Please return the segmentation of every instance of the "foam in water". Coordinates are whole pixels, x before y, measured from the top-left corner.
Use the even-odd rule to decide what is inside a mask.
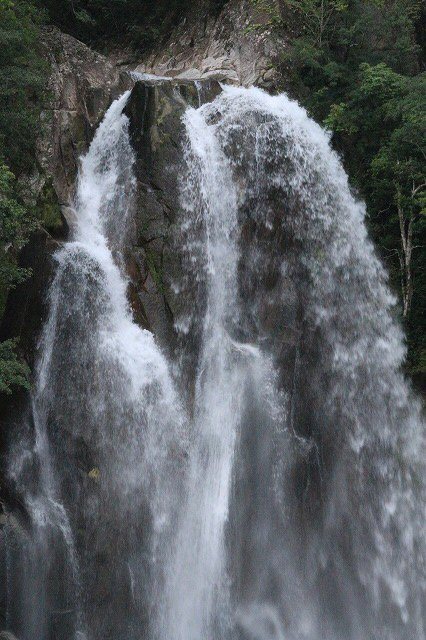
[[[213,103],[187,112],[186,178],[182,190],[183,211],[179,237],[187,270],[183,287],[193,304],[176,328],[199,336],[190,475],[166,595],[162,638],[185,640],[230,638],[235,633],[261,640],[289,638],[364,640],[368,638],[424,638],[424,433],[419,406],[398,370],[405,354],[401,332],[392,317],[393,296],[389,292],[386,276],[366,234],[364,205],[352,197],[345,174],[326,133],[286,96],[272,97],[257,89],[226,88]]]
[[[286,96],[272,97],[257,89],[225,88],[213,103],[187,110],[184,119],[186,136],[181,174],[181,208],[173,239],[184,269],[174,284],[183,301],[183,312],[174,322],[180,338],[176,361],[167,363],[151,333],[136,326],[128,305],[125,248],[130,241],[136,189],[127,117],[122,113],[129,93],[113,103],[81,162],[76,199],[76,222],[73,239],[56,253],[57,268],[49,295],[49,315],[42,335],[31,416],[35,440],[27,436],[18,445],[9,470],[26,502],[33,534],[19,541],[18,552],[8,546],[8,575],[20,569],[22,577],[8,582],[9,624],[22,640],[75,639],[226,640],[417,640],[425,639],[425,443],[420,407],[399,371],[405,352],[385,273],[366,234],[364,205],[354,199],[340,161],[330,147],[329,136]],[[169,370],[174,370],[190,392],[179,398]]]
[[[184,422],[168,371],[168,367],[150,332],[139,328],[133,321],[126,294],[127,282],[124,272],[123,250],[128,237],[129,215],[132,211],[135,183],[132,170],[134,159],[128,136],[128,118],[121,113],[128,98],[128,92],[112,105],[97,131],[88,153],[81,160],[76,198],[76,225],[73,239],[56,253],[57,269],[49,292],[50,310],[41,341],[32,412],[35,431],[35,443],[32,456],[21,465],[38,464],[41,478],[30,497],[24,488],[33,524],[39,531],[32,553],[35,561],[26,560],[28,574],[22,588],[37,600],[37,619],[31,621],[32,606],[21,613],[21,639],[47,638],[53,623],[50,601],[69,587],[64,567],[70,564],[74,586],[65,606],[58,607],[58,615],[69,613],[69,625],[60,624],[64,637],[108,637],[112,633],[134,633],[143,615],[142,608],[150,606],[140,584],[138,594],[134,586],[135,575],[144,563],[155,575],[157,545],[169,525],[178,475],[172,472],[171,445],[177,449],[184,440]],[[105,586],[96,584],[97,560],[109,544],[117,547],[117,566],[110,567],[112,575],[126,570],[136,611],[133,615],[113,608],[103,612],[96,590]],[[68,458],[83,456],[87,442],[96,456],[94,472],[100,486],[80,497],[75,488],[81,483],[81,471],[71,467]],[[141,518],[148,517],[156,538],[143,552],[148,558],[142,562],[137,542]],[[61,531],[67,558],[55,557],[48,545],[57,545],[52,529]],[[43,575],[43,556],[50,566]],[[122,598],[119,591],[109,594]]]

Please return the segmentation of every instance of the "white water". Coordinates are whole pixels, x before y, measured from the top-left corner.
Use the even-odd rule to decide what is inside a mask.
[[[194,427],[186,501],[182,512],[166,594],[161,638],[172,640],[217,640],[230,637],[237,626],[244,637],[265,640],[324,637],[366,640],[374,631],[382,638],[423,638],[425,512],[423,491],[425,442],[419,407],[398,371],[404,355],[402,334],[390,315],[394,300],[387,287],[386,276],[366,235],[363,204],[354,200],[338,157],[331,151],[327,134],[286,96],[271,97],[262,91],[226,88],[214,103],[186,112],[186,177],[183,183],[181,237],[190,283],[186,295],[193,300],[189,310],[176,324],[183,334],[200,331],[200,348],[195,386]],[[307,343],[316,331],[320,340],[313,356],[297,348],[290,388],[279,391],[276,373],[268,359],[277,357],[264,334],[262,306],[270,304],[282,311],[278,322],[287,323],[287,280],[302,276],[303,322],[308,328]],[[302,533],[289,519],[294,500],[291,475],[301,457],[310,456],[319,476],[328,476],[324,490],[322,524]],[[248,521],[230,513],[234,478],[242,464],[238,439],[260,428],[257,474],[252,477],[253,505],[248,505]],[[228,529],[249,528],[236,536],[249,537],[253,559],[241,556],[238,562],[253,564],[239,597],[228,571],[239,552]],[[312,411],[310,436],[297,432],[297,395],[305,395],[303,411]],[[333,472],[322,470],[318,437],[331,440],[327,446],[334,451]],[[245,215],[257,228],[252,244],[240,240]],[[273,291],[262,288],[267,268],[277,271],[278,284]],[[241,305],[241,266],[253,297]],[[329,596],[320,592],[321,573],[332,583]],[[298,537],[306,539],[301,562],[296,561]],[[318,390],[323,393],[321,413],[308,403],[316,403]],[[338,549],[345,536],[351,540],[351,552]],[[345,611],[339,623],[330,622],[341,605]],[[236,343],[235,336],[246,333],[251,343]],[[277,237],[284,246],[284,253],[276,252]],[[299,247],[285,255],[286,244]],[[306,378],[306,367],[312,367],[312,380]],[[256,328],[247,329],[248,316]]]
[[[75,206],[77,223],[72,240],[56,254],[57,268],[50,292],[50,311],[42,336],[32,412],[36,439],[30,456],[24,446],[15,461],[14,477],[25,494],[25,468],[40,467],[40,482],[26,499],[38,530],[58,529],[66,560],[54,535],[39,535],[34,555],[24,557],[26,588],[41,615],[25,612],[19,626],[23,640],[46,640],[52,628],[53,593],[71,579],[59,604],[72,604],[73,620],[69,627],[59,624],[60,638],[187,640],[425,640],[425,440],[419,405],[399,371],[404,356],[403,337],[392,315],[393,301],[383,269],[366,234],[364,206],[352,197],[345,174],[325,132],[286,96],[272,97],[257,89],[226,88],[213,103],[187,110],[184,119],[186,138],[180,178],[181,194],[179,224],[172,228],[183,269],[173,285],[184,301],[182,315],[174,320],[180,339],[176,363],[167,363],[152,334],[136,325],[127,299],[126,256],[135,210],[134,155],[123,110],[129,93],[112,104],[80,166]],[[185,401],[179,398],[169,372],[171,364],[189,390]],[[188,375],[184,363],[188,354],[193,365]],[[43,572],[36,566],[44,557],[49,560]]]
[[[222,607],[226,597],[224,525],[227,519],[235,443],[241,412],[242,395],[244,391],[246,372],[236,361],[233,344],[225,325],[228,320],[237,319],[238,309],[235,299],[237,284],[237,252],[236,248],[237,220],[236,196],[226,159],[200,112],[191,112],[186,121],[189,139],[187,154],[189,177],[184,196],[185,224],[190,226],[194,217],[202,217],[205,237],[205,267],[207,283],[207,305],[202,330],[202,345],[195,385],[193,439],[187,483],[187,495],[175,544],[175,554],[168,571],[171,578],[165,605],[162,637],[183,640],[211,639],[214,610]],[[227,626],[225,619],[215,622],[220,626]]]
[[[110,518],[127,519],[130,539],[134,536],[145,500],[149,501],[155,535],[147,564],[156,567],[158,551],[157,545],[168,528],[179,481],[170,458],[170,450],[178,451],[185,439],[183,418],[168,370],[168,366],[151,333],[134,324],[128,301],[123,252],[127,238],[134,197],[133,155],[128,136],[128,118],[121,113],[128,98],[127,92],[112,105],[97,131],[88,153],[81,160],[75,204],[77,222],[73,238],[55,256],[57,268],[50,290],[50,312],[42,335],[33,404],[35,443],[32,457],[41,468],[41,476],[36,495],[28,499],[31,515],[38,527],[58,527],[62,533],[75,584],[75,593],[70,611],[77,614],[73,632],[76,638],[92,637],[94,631],[89,614],[86,631],[82,629],[81,605],[87,610],[87,581],[92,575],[91,564],[107,543],[135,547],[125,537],[110,541]],[[74,517],[72,525],[60,497],[63,483],[69,484],[67,450],[57,433],[58,425],[63,429],[62,438],[69,433],[90,443],[97,456],[95,471],[101,499],[91,489],[81,502],[70,504]],[[22,614],[25,640],[46,637],[49,611],[42,611],[39,618],[29,623],[32,611]],[[37,591],[40,581],[47,595],[51,587],[42,567],[30,565],[24,590]],[[83,568],[79,569],[72,527],[79,528],[88,549],[93,545],[87,558],[79,548]],[[138,570],[140,549],[135,548],[125,564],[131,578]],[[36,543],[37,562],[49,553],[49,538],[41,535]],[[138,623],[129,620],[123,624],[130,628]],[[110,610],[111,620],[122,615]],[[34,593],[42,607],[43,595]]]

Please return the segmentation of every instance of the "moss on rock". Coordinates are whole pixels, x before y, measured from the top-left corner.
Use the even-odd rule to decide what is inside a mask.
[[[61,209],[58,200],[53,184],[52,179],[50,179],[45,184],[40,194],[37,204],[37,216],[44,228],[49,231],[56,231],[63,227],[63,221],[61,213]]]

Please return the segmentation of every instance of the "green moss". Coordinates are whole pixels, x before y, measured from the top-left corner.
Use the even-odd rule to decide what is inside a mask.
[[[157,288],[160,293],[164,293],[163,271],[162,262],[162,258],[158,252],[148,248],[145,250],[146,254],[146,260],[149,271]]]
[[[20,359],[16,352],[17,340],[8,340],[0,344],[0,394],[5,394],[10,395],[12,392],[12,388],[16,386],[30,389],[30,370],[26,363]]]
[[[53,187],[52,180],[49,180],[45,185],[39,197],[37,204],[37,216],[44,228],[53,231],[61,228],[62,224],[61,210],[56,193]]]

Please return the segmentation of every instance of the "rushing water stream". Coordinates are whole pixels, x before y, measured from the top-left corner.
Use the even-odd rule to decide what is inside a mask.
[[[184,302],[175,323],[179,346],[170,363],[152,334],[135,324],[127,299],[125,251],[136,208],[135,159],[123,110],[128,93],[112,104],[80,166],[76,199],[76,224],[71,241],[56,253],[57,268],[49,295],[50,312],[42,336],[30,417],[12,457],[9,472],[25,502],[32,528],[31,539],[11,539],[8,561],[8,625],[20,640],[417,640],[425,639],[425,449],[420,407],[399,371],[404,357],[403,335],[392,317],[393,300],[385,273],[366,234],[363,204],[355,200],[326,133],[286,96],[272,97],[257,89],[225,88],[214,101],[184,113],[185,138],[180,178],[180,214],[172,238],[183,266],[173,285]],[[81,459],[82,469],[71,467],[70,457]],[[191,391],[182,394],[182,379]]]

